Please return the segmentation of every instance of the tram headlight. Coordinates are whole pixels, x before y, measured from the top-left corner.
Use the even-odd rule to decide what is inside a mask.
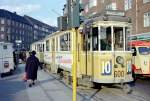
[[[123,65],[124,64],[124,60],[123,57],[119,56],[117,56],[116,61],[117,63]]]

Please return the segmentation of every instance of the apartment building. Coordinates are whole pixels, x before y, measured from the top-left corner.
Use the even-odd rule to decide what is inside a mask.
[[[28,50],[30,49],[30,44],[35,41],[39,40],[45,37],[45,36],[50,34],[56,31],[57,29],[57,28],[46,24],[31,17],[27,16],[21,16],[19,15],[15,12],[12,13],[12,12],[2,9],[0,9],[0,41],[15,43],[13,45],[14,49],[23,49],[21,48]]]
[[[9,42],[14,43],[13,46],[15,49],[22,48],[24,48],[29,49],[30,45],[33,41],[32,26],[26,19],[21,16],[17,15],[15,12],[13,13],[6,10],[0,9],[0,41]],[[20,43],[16,43],[18,42],[20,41]]]

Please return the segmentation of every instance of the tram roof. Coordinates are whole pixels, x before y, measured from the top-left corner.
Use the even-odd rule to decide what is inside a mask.
[[[70,32],[70,30],[66,30],[64,31],[58,31],[51,34],[45,37],[44,40],[49,38],[60,33]]]
[[[98,13],[90,17],[89,19],[85,20],[83,24],[86,25],[92,24],[92,23],[100,21],[111,21],[126,22],[131,22],[131,19],[130,18],[125,16],[124,13],[124,12],[119,11],[103,11],[105,12],[99,13]],[[118,14],[121,14],[119,15],[117,15],[117,12],[118,12]],[[114,13],[116,12],[116,14]]]

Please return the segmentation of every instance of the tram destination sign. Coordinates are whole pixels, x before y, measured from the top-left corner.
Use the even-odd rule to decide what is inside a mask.
[[[105,14],[108,15],[121,16],[125,16],[125,13],[122,11],[115,11],[109,10],[111,11],[106,11]]]

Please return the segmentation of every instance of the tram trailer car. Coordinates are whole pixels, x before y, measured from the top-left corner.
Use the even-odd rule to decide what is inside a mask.
[[[36,51],[36,55],[38,58],[41,64],[42,63],[43,65],[44,61],[44,52],[45,42],[42,40],[38,40],[40,41],[37,41],[31,44],[31,51],[34,51],[32,50]]]
[[[0,42],[0,71],[1,77],[5,77],[4,76],[12,74],[12,72],[14,69],[14,63],[13,52],[14,48],[13,50],[13,44],[11,43]]]
[[[44,61],[49,69],[50,70],[56,73],[58,73],[64,76],[65,77],[67,82],[70,83],[71,81],[70,77],[72,77],[72,72],[73,64],[74,62],[77,66],[77,73],[78,83],[84,84],[88,84],[92,83],[97,84],[122,84],[123,90],[126,90],[126,92],[130,92],[131,90],[129,85],[127,84],[132,81],[133,81],[132,74],[131,64],[132,59],[132,55],[131,51],[128,51],[127,46],[128,41],[127,39],[127,35],[129,35],[131,31],[131,25],[128,21],[128,18],[121,16],[107,16],[107,21],[103,18],[106,16],[99,16],[90,19],[85,22],[79,29],[80,30],[72,29],[72,30],[56,32],[44,39],[46,43],[46,48],[44,52]]]
[[[132,47],[133,51],[133,56],[132,60],[133,62],[132,64],[133,76],[136,81],[137,77],[150,77],[150,42],[148,41],[132,40],[134,41],[129,42],[129,45]]]

